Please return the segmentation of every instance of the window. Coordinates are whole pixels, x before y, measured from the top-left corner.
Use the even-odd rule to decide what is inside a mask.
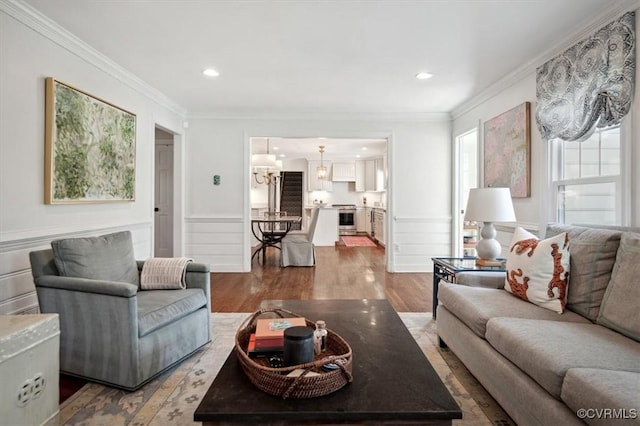
[[[568,142],[560,140],[554,140],[551,147],[552,189],[555,200],[556,222],[566,224],[587,224],[618,225],[622,224],[622,184],[623,166],[621,161],[623,149],[620,126],[597,130],[588,140],[581,142]]]

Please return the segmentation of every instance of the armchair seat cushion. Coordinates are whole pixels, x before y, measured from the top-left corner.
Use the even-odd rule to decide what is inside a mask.
[[[197,289],[174,290],[160,290],[140,291],[137,293],[138,303],[138,336],[142,337],[172,322],[176,321],[201,308],[207,305],[207,301],[204,293],[201,289]]]

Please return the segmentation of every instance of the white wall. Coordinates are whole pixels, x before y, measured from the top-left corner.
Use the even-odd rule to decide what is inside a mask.
[[[189,117],[186,162],[188,166],[186,178],[187,196],[186,219],[187,223],[186,244],[186,255],[211,264],[215,271],[250,271],[250,252],[249,237],[250,191],[249,137],[268,134],[289,137],[320,136],[327,137],[389,138],[389,187],[387,199],[389,241],[387,247],[390,271],[427,271],[431,269],[430,257],[450,253],[450,193],[451,129],[447,114],[432,117],[400,119],[358,117],[337,119],[282,118],[272,119],[222,119],[203,117]],[[215,187],[210,183],[212,174],[221,174],[222,185]]]
[[[546,153],[539,133],[535,127],[535,119],[534,114],[536,102],[535,83],[535,74],[531,73],[523,79],[474,108],[455,118],[453,124],[453,135],[455,136],[465,132],[494,117],[524,102],[531,102],[531,108],[531,198],[513,198],[514,208],[518,222],[536,230],[539,223],[539,205],[544,196],[544,189],[540,184],[543,179],[540,168]],[[483,148],[483,140],[484,130],[482,125],[479,129],[480,141],[480,182],[483,186],[484,163]]]
[[[27,253],[33,249],[49,247],[52,239],[71,236],[92,235],[126,229],[133,231],[136,256],[142,259],[152,254],[154,130],[156,123],[179,134],[182,129],[182,119],[180,115],[150,98],[145,92],[151,89],[134,81],[105,58],[80,46],[58,28],[39,21],[31,14],[19,9],[8,9],[0,11],[0,246],[0,314],[35,311],[37,304]],[[44,205],[44,110],[46,77],[53,77],[137,114],[136,153],[136,183],[135,202],[73,205]]]
[[[513,198],[517,222],[514,226],[519,225],[533,231],[544,231],[547,222],[552,221],[549,209],[550,201],[547,189],[548,175],[547,143],[543,141],[537,127],[535,119],[536,97],[536,83],[535,70],[531,69],[511,85],[498,93],[470,108],[460,108],[463,112],[454,115],[453,126],[453,136],[458,135],[520,104],[526,101],[531,102],[531,198]],[[632,136],[631,140],[629,165],[631,169],[629,219],[629,226],[640,226],[640,70],[636,68],[635,106],[626,120],[630,122]],[[499,237],[504,245],[510,242],[510,227],[502,226]],[[640,23],[640,8],[636,13],[636,28]],[[481,143],[480,163],[483,164],[482,149]],[[479,127],[481,142],[484,130]],[[546,61],[541,59],[534,67],[538,66]],[[480,176],[484,175],[481,167]]]

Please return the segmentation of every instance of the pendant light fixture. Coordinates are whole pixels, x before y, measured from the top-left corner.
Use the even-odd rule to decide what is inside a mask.
[[[267,139],[267,154],[254,154],[252,157],[252,163],[254,179],[257,184],[276,185],[279,176],[279,172],[283,169],[283,162],[280,160],[276,160],[276,156],[269,153],[269,139]],[[260,180],[259,173],[259,169],[264,169],[263,174]]]
[[[320,164],[317,168],[317,179],[321,180],[325,180],[327,177],[327,169],[323,164],[323,158],[324,148],[325,148],[323,145],[319,146],[320,156]]]
[[[269,153],[269,139],[267,139],[267,154],[252,154],[252,168],[276,168],[276,156]]]

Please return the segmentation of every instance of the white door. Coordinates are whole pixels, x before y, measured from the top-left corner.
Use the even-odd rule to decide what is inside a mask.
[[[173,257],[173,145],[161,144],[156,144],[155,149],[155,202],[154,225],[155,230],[154,247],[154,257]]]
[[[453,250],[454,256],[459,256],[468,255],[475,256],[474,251],[467,246],[465,251],[464,238],[464,217],[468,196],[471,188],[475,188],[479,187],[479,179],[478,132],[476,128],[470,131],[456,137],[456,158],[454,176],[456,191],[454,199],[454,207],[453,211],[459,213],[454,215]]]

